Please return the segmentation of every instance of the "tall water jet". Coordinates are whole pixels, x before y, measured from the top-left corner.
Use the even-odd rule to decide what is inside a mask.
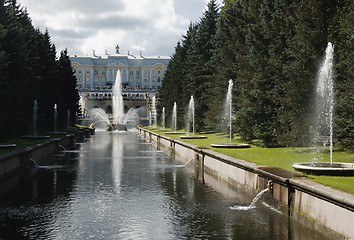
[[[84,118],[86,114],[86,109],[84,97],[80,96],[79,103],[80,108],[82,117]]]
[[[248,144],[233,144],[232,141],[233,136],[232,125],[233,105],[232,92],[233,86],[233,82],[230,78],[228,85],[228,88],[226,96],[225,104],[224,105],[223,120],[228,128],[229,134],[229,143],[227,144],[223,143],[217,144],[211,144],[212,147],[219,148],[248,148],[251,146]]]
[[[70,111],[68,108],[67,113],[67,128],[71,127],[70,126]]]
[[[207,136],[197,135],[195,133],[195,105],[194,98],[195,97],[191,96],[188,106],[188,108],[186,118],[186,126],[185,126],[187,134],[184,136],[180,136],[181,139],[203,139],[207,138]],[[192,132],[192,135],[189,134]]]
[[[333,126],[334,100],[334,76],[333,72],[334,62],[334,48],[330,41],[327,45],[325,53],[325,57],[319,69],[318,74],[316,92],[316,101],[315,120],[313,129],[314,131],[314,137],[313,139],[314,145],[318,145],[318,141],[323,141],[322,148],[329,144],[329,162],[321,162],[322,159],[318,157],[314,157],[310,163],[297,163],[293,165],[293,168],[299,171],[311,174],[321,175],[354,176],[354,163],[343,163],[339,162],[333,163]],[[317,153],[321,152],[319,148],[316,152]]]
[[[320,67],[318,74],[316,93],[316,112],[315,123],[315,133],[314,141],[323,140],[323,146],[329,144],[330,158],[330,162],[332,165],[333,155],[333,123],[334,101],[334,95],[333,72],[333,61],[334,49],[332,43],[328,42],[325,53],[325,57]]]
[[[55,104],[54,107],[54,132],[57,132],[57,104]]]
[[[194,98],[195,97],[191,96],[188,106],[187,117],[186,122],[186,126],[187,136],[191,131],[193,136],[194,134],[195,136],[195,113]]]
[[[226,94],[226,99],[224,107],[224,116],[223,114],[224,119],[227,123],[227,125],[229,128],[229,141],[231,144],[233,134],[232,133],[232,115],[233,111],[232,104],[232,97],[233,81],[230,79],[229,81],[227,95]]]
[[[112,102],[112,106],[113,124],[119,125],[117,124],[123,124],[124,108],[124,106],[121,87],[122,84],[121,79],[121,74],[119,68],[116,75],[116,77],[115,82],[113,86],[113,90],[112,95],[113,93]]]
[[[36,100],[34,100],[33,109],[33,135],[36,136],[37,134],[37,118],[38,104]]]
[[[177,129],[177,106],[176,102],[174,102],[172,114],[172,124],[171,129],[174,131],[178,130]]]
[[[38,104],[36,100],[34,100],[32,111],[33,116],[32,117],[33,124],[32,127],[34,128],[30,130],[33,130],[33,135],[27,135],[21,136],[21,138],[26,139],[46,139],[50,137],[51,136],[45,135],[38,135],[37,130],[37,120]],[[56,126],[56,113],[54,113],[54,123]],[[11,146],[16,146],[16,144],[12,144]],[[3,144],[2,146],[4,146]]]
[[[156,99],[155,94],[152,98],[151,107],[151,117],[153,126],[157,126],[157,118],[156,103]]]
[[[162,128],[165,128],[165,117],[166,119],[165,112],[165,107],[163,107],[162,110],[162,125],[161,123]]]
[[[177,132],[177,104],[175,101],[173,107],[172,112],[171,127],[172,131],[170,132],[164,132],[167,134],[180,134],[184,132]]]

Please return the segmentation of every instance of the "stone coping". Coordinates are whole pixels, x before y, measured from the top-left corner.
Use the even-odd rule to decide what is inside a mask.
[[[235,158],[221,153],[216,152],[211,149],[203,149],[191,144],[178,140],[157,134],[145,129],[141,130],[158,137],[183,146],[193,150],[201,154],[212,157],[223,162],[248,171],[259,174],[261,176],[272,179],[277,183],[287,187],[296,189],[325,200],[354,212],[354,196],[352,195],[312,181],[303,175],[278,168],[258,165],[244,160]]]

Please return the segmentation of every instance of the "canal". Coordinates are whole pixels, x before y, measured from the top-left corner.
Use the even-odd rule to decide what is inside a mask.
[[[199,180],[193,164],[184,165],[184,161],[172,158],[168,152],[157,150],[134,132],[98,132],[85,143],[78,145],[79,151],[70,153],[69,165],[64,168],[38,167],[33,170],[33,177],[21,182],[19,186],[0,198],[0,239],[160,239],[311,239],[325,239],[322,235],[291,220],[284,215],[259,201],[255,208],[239,210],[233,206],[249,206],[256,193],[244,188],[231,187],[206,174],[204,184]]]

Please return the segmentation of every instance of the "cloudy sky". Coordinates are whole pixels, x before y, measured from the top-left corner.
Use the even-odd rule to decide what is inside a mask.
[[[187,29],[190,22],[198,22],[203,14],[207,0],[94,0],[18,0],[22,7],[26,7],[32,20],[33,27],[39,27],[43,32],[47,28],[51,37],[52,41],[55,45],[58,52],[67,47],[70,55],[90,55],[94,49],[97,54],[104,54],[106,49],[109,53],[114,53],[117,43],[120,47],[121,54],[126,54],[129,50],[131,54],[139,55],[140,51],[146,56],[172,56],[176,43],[180,40]],[[217,1],[222,4],[222,0]]]

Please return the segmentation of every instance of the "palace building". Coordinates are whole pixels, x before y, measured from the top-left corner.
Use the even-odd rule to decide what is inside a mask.
[[[89,56],[70,56],[71,64],[77,79],[77,87],[81,99],[84,103],[86,109],[97,107],[104,109],[107,113],[111,113],[112,88],[116,78],[117,71],[120,69],[122,85],[122,93],[124,101],[124,107],[126,111],[133,107],[148,107],[149,101],[155,94],[157,96],[162,84],[166,70],[170,60],[170,57],[151,57],[143,56],[141,52],[138,57],[129,53],[125,54],[120,54],[118,45],[117,45],[115,54],[108,54],[107,52],[102,56],[96,55],[95,51]]]

